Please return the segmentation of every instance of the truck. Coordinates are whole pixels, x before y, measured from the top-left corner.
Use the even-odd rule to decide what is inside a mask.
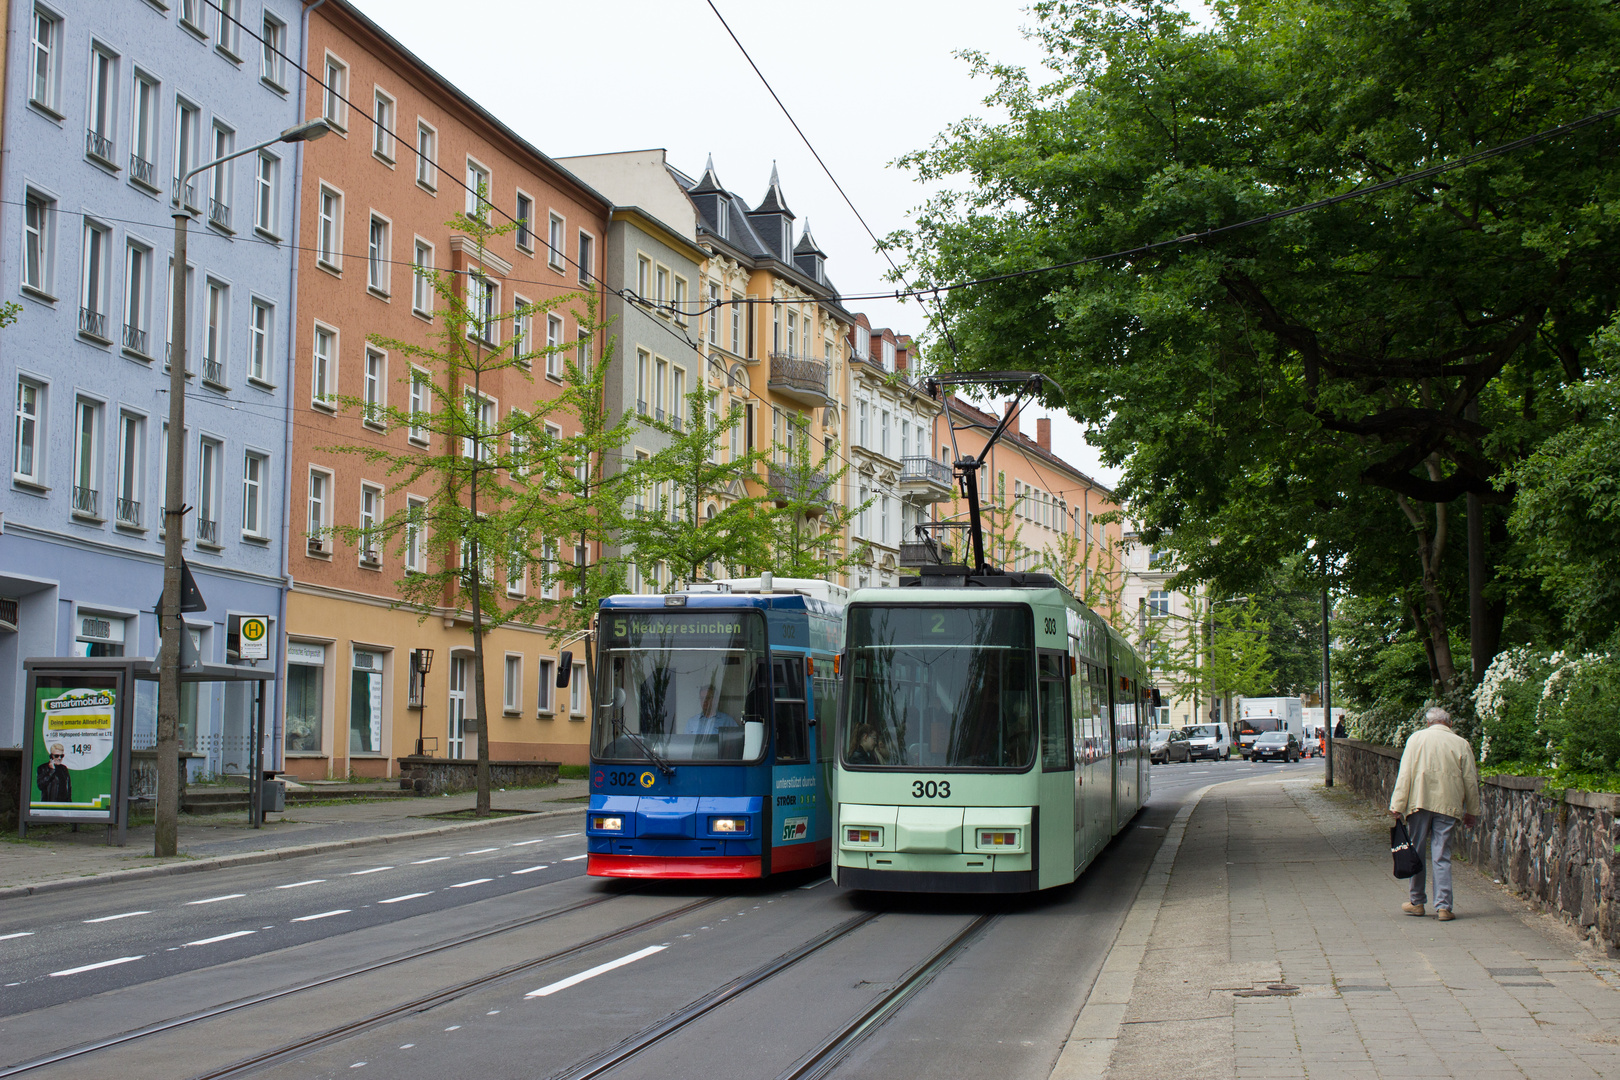
[[[1304,741],[1306,756],[1321,756],[1324,752],[1324,740],[1326,733],[1322,726],[1323,710],[1321,706],[1303,708],[1303,720],[1305,736]],[[1346,710],[1340,707],[1334,707],[1332,713],[1334,725],[1343,722]]]
[[[1304,740],[1303,708],[1299,697],[1262,697],[1243,699],[1239,707],[1238,738],[1240,753],[1245,760],[1249,759],[1254,740],[1261,733],[1280,730],[1290,732],[1303,744]]]

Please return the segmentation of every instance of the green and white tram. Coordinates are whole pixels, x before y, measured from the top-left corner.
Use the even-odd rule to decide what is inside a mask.
[[[834,881],[847,888],[890,891],[1025,892],[1070,883],[1149,798],[1146,669],[1128,642],[1051,576],[1033,573],[966,573],[965,568],[938,567],[910,588],[858,590],[846,611],[845,683],[835,786],[838,826],[833,864]]]

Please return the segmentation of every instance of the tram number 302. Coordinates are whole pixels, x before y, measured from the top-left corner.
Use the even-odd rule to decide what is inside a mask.
[[[913,798],[950,798],[950,784],[947,780],[939,782],[918,780],[913,782],[912,789]]]

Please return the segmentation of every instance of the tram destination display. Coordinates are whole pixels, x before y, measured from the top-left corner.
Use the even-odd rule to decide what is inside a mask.
[[[668,649],[697,648],[761,648],[763,643],[761,619],[757,613],[737,611],[675,613],[660,611],[630,613],[616,612],[603,619],[602,632],[606,648],[645,648]]]

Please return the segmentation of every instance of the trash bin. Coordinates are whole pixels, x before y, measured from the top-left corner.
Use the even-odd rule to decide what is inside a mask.
[[[280,813],[285,812],[285,802],[286,784],[284,780],[268,780],[263,781],[261,796],[262,812],[267,813],[275,812]]]

